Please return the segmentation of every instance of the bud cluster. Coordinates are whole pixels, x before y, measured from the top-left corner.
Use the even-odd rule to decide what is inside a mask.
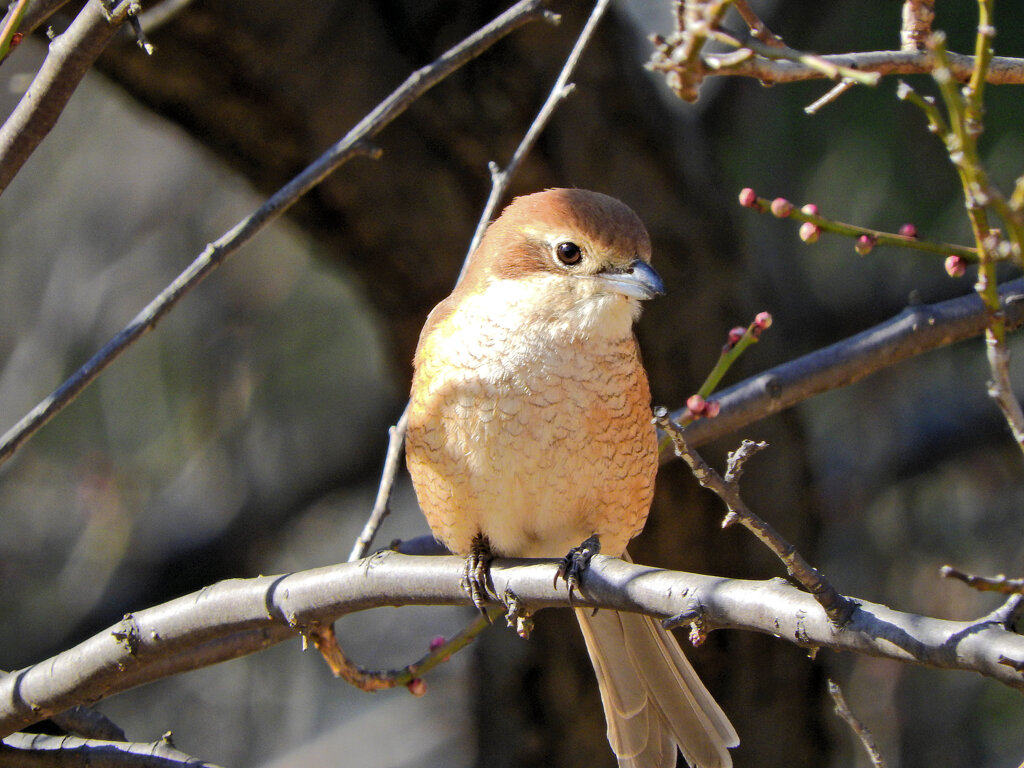
[[[694,419],[703,418],[714,418],[720,413],[720,404],[716,401],[708,401],[698,394],[694,394],[688,398],[686,402],[688,410]]]

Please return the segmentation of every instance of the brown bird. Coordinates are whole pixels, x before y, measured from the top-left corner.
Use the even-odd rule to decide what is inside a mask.
[[[574,189],[555,189],[516,198],[488,228],[458,287],[428,315],[415,355],[406,458],[419,501],[435,537],[453,552],[471,556],[467,570],[478,606],[483,598],[479,576],[492,557],[562,557],[567,551],[625,556],[626,544],[643,528],[652,499],[658,454],[647,379],[633,330],[641,302],[663,292],[661,280],[650,265],[651,241],[638,216],[623,203],[600,193]],[[676,765],[677,746],[692,767],[709,768],[731,766],[728,748],[739,744],[736,732],[692,668],[673,637],[653,619],[632,613],[575,611],[598,679],[611,745],[621,767],[648,768]],[[575,580],[577,561],[567,556],[563,566],[568,579]]]

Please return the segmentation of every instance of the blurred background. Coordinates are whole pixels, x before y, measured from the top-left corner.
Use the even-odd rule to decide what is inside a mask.
[[[352,161],[216,273],[0,470],[0,668],[14,669],[43,659],[137,610],[222,579],[303,569],[344,560],[372,504],[390,425],[403,409],[415,339],[426,313],[451,287],[489,187],[488,161],[506,162],[549,90],[590,6],[555,2],[562,24],[531,23],[435,88],[378,137],[382,159]],[[408,75],[502,11],[508,2],[437,0],[342,1],[196,0],[151,35],[157,54],[148,59],[126,38],[115,43],[79,89],[59,123],[0,200],[0,428],[5,430],[99,348],[202,250],[350,128]],[[562,106],[514,184],[514,195],[556,185],[593,188],[626,200],[648,224],[668,296],[648,306],[639,330],[656,403],[679,408],[708,373],[729,328],[770,310],[776,323],[730,374],[730,383],[880,323],[914,301],[931,302],[971,292],[972,274],[951,280],[936,257],[879,248],[860,258],[849,241],[826,235],[812,247],[799,242],[794,225],[742,209],[735,202],[740,187],[817,205],[826,215],[890,231],[910,221],[929,239],[971,242],[955,172],[918,110],[895,98],[896,78],[851,91],[812,117],[802,110],[830,87],[822,81],[766,88],[752,80],[709,80],[697,104],[682,104],[644,64],[652,53],[647,35],[672,30],[669,0],[617,3],[579,67],[576,94]],[[937,577],[945,562],[979,573],[1024,574],[1021,522],[1024,464],[990,399],[982,343],[976,339],[925,355],[749,427],[704,451],[716,463],[744,436],[772,443],[746,470],[745,498],[847,594],[944,619],[977,618],[999,602]],[[368,696],[331,679],[321,659],[293,641],[259,655],[131,691],[99,705],[136,740],[153,740],[172,729],[179,749],[222,765],[612,766],[593,676],[569,612],[547,611],[529,643],[497,627],[430,677],[422,700],[397,690]],[[849,730],[832,715],[824,680],[836,678],[892,766],[1016,766],[1024,757],[1020,694],[982,678],[824,652],[816,657],[772,638],[720,631],[689,656],[742,735],[736,766],[867,766]],[[721,510],[678,462],[662,467],[655,509],[633,552],[639,562],[750,579],[780,576],[780,565],[743,531],[720,531]],[[789,45],[824,53],[898,48],[901,4],[895,0],[752,2]],[[384,668],[415,660],[435,635],[453,633],[473,614],[467,609],[402,608],[350,616],[337,626],[342,645],[365,666]],[[1024,100],[1018,86],[988,89],[984,161],[1005,190],[1024,169]],[[46,52],[43,38],[26,40],[0,70],[0,99],[5,115],[20,97]],[[427,531],[404,473],[378,545]],[[955,52],[972,50],[977,3],[946,0],[936,20]],[[1024,57],[1024,7],[999,4],[996,53]],[[928,77],[910,77],[923,93],[935,92]]]

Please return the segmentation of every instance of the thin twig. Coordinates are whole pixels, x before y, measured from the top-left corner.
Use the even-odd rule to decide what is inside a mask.
[[[874,768],[885,768],[886,764],[878,748],[870,731],[852,712],[847,704],[840,688],[834,681],[828,679],[828,690],[834,702],[836,714],[844,720],[851,728],[868,754]]]
[[[526,23],[544,17],[543,0],[523,0],[452,48],[432,63],[416,71],[346,135],[273,195],[255,211],[210,245],[132,321],[57,389],[35,407],[0,439],[0,464],[6,462],[18,448],[50,419],[65,407],[113,361],[133,343],[151,330],[185,295],[265,227],[277,218],[301,197],[344,163],[359,154],[373,154],[374,150],[367,142],[433,86],[506,35]]]
[[[52,128],[81,80],[133,9],[137,9],[137,2],[122,0],[108,10],[97,0],[93,0],[84,5],[71,26],[51,43],[45,61],[17,106],[0,130],[0,195],[5,190],[23,165]]]
[[[746,207],[761,213],[770,212],[778,218],[790,219],[797,222],[807,222],[815,225],[820,230],[855,239],[863,237],[870,238],[872,246],[891,246],[932,253],[943,258],[953,255],[959,256],[966,261],[974,263],[979,260],[978,248],[950,243],[940,242],[888,232],[853,224],[828,217],[816,212],[797,207],[783,198],[772,199],[757,197],[752,201],[746,201]]]
[[[97,701],[141,684],[252,653],[279,642],[296,639],[306,627],[329,624],[344,615],[374,607],[408,605],[468,605],[469,599],[460,584],[465,559],[457,557],[412,557],[386,551],[367,560],[285,575],[223,581],[169,602],[128,615],[122,621],[56,656],[0,677],[0,735],[6,735],[79,703]],[[602,607],[662,617],[674,616],[695,605],[701,606],[701,620],[708,631],[726,628],[744,629],[769,634],[804,647],[829,648],[940,668],[974,671],[1024,691],[1024,637],[997,623],[947,621],[897,611],[859,599],[849,623],[837,628],[811,595],[779,579],[751,581],[665,571],[597,555],[587,573],[587,592],[574,597],[576,607]],[[492,565],[491,576],[499,595],[511,589],[526,610],[569,606],[567,592],[552,585],[557,561],[498,561]]]
[[[750,30],[753,36],[758,40],[767,45],[779,47],[783,47],[784,43],[781,38],[773,33],[764,22],[750,7],[747,0],[733,0],[733,5]]]
[[[507,192],[510,182],[561,102],[572,92],[573,88],[569,81],[583,52],[589,43],[598,24],[609,4],[608,0],[598,0],[567,58],[549,94],[504,169],[499,169],[496,163],[490,163],[491,188],[464,259],[456,284],[461,280],[468,266],[469,260],[481,241],[487,226]],[[385,510],[398,463],[385,466],[378,489],[377,500],[349,558],[354,559],[365,555],[371,545],[377,529],[386,513],[380,510]],[[409,405],[407,402],[403,417],[390,433],[388,453],[390,457],[393,445],[397,444],[396,452],[400,450],[405,435]]]
[[[820,109],[836,100],[840,96],[857,84],[856,81],[849,79],[843,79],[823,95],[804,108],[805,114],[816,114]]]
[[[341,649],[331,625],[316,627],[306,632],[305,636],[310,640],[326,659],[333,674],[363,691],[371,692],[405,686],[415,695],[421,695],[425,689],[422,677],[432,669],[449,660],[451,656],[469,645],[502,614],[504,608],[493,606],[487,608],[487,613],[481,615],[451,638],[441,638],[431,643],[430,651],[417,661],[398,669],[386,670],[372,670],[362,667],[349,659]]]
[[[354,544],[348,559],[352,562],[365,557],[382,522],[389,512],[389,504],[394,482],[404,454],[402,449],[409,418],[409,403],[407,402],[402,414],[395,425],[389,429],[389,440],[383,469],[374,505],[368,518]]]
[[[992,591],[1007,594],[1024,594],[1024,579],[1011,579],[1002,574],[995,577],[986,577],[967,573],[949,565],[944,565],[940,570],[940,575],[944,578],[951,578],[959,580],[979,591]]]
[[[793,545],[788,542],[770,525],[752,512],[740,496],[738,481],[745,461],[757,452],[766,448],[767,444],[744,440],[740,448],[729,456],[727,475],[723,477],[705,462],[698,452],[689,445],[682,429],[670,419],[665,408],[655,408],[653,422],[671,438],[677,456],[687,464],[700,484],[718,495],[729,511],[722,523],[723,528],[738,523],[748,529],[782,561],[790,575],[812,594],[835,624],[841,627],[849,620],[855,606],[852,601],[842,596],[823,575],[803,558]]]

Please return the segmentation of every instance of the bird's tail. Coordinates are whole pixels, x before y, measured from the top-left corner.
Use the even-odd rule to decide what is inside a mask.
[[[676,765],[678,747],[692,768],[731,768],[732,762],[727,748],[739,745],[737,733],[722,710],[700,680],[673,636],[657,622],[647,616],[603,610],[592,615],[588,609],[577,609],[576,612],[597,677],[608,727],[608,737],[620,768],[671,768]]]

